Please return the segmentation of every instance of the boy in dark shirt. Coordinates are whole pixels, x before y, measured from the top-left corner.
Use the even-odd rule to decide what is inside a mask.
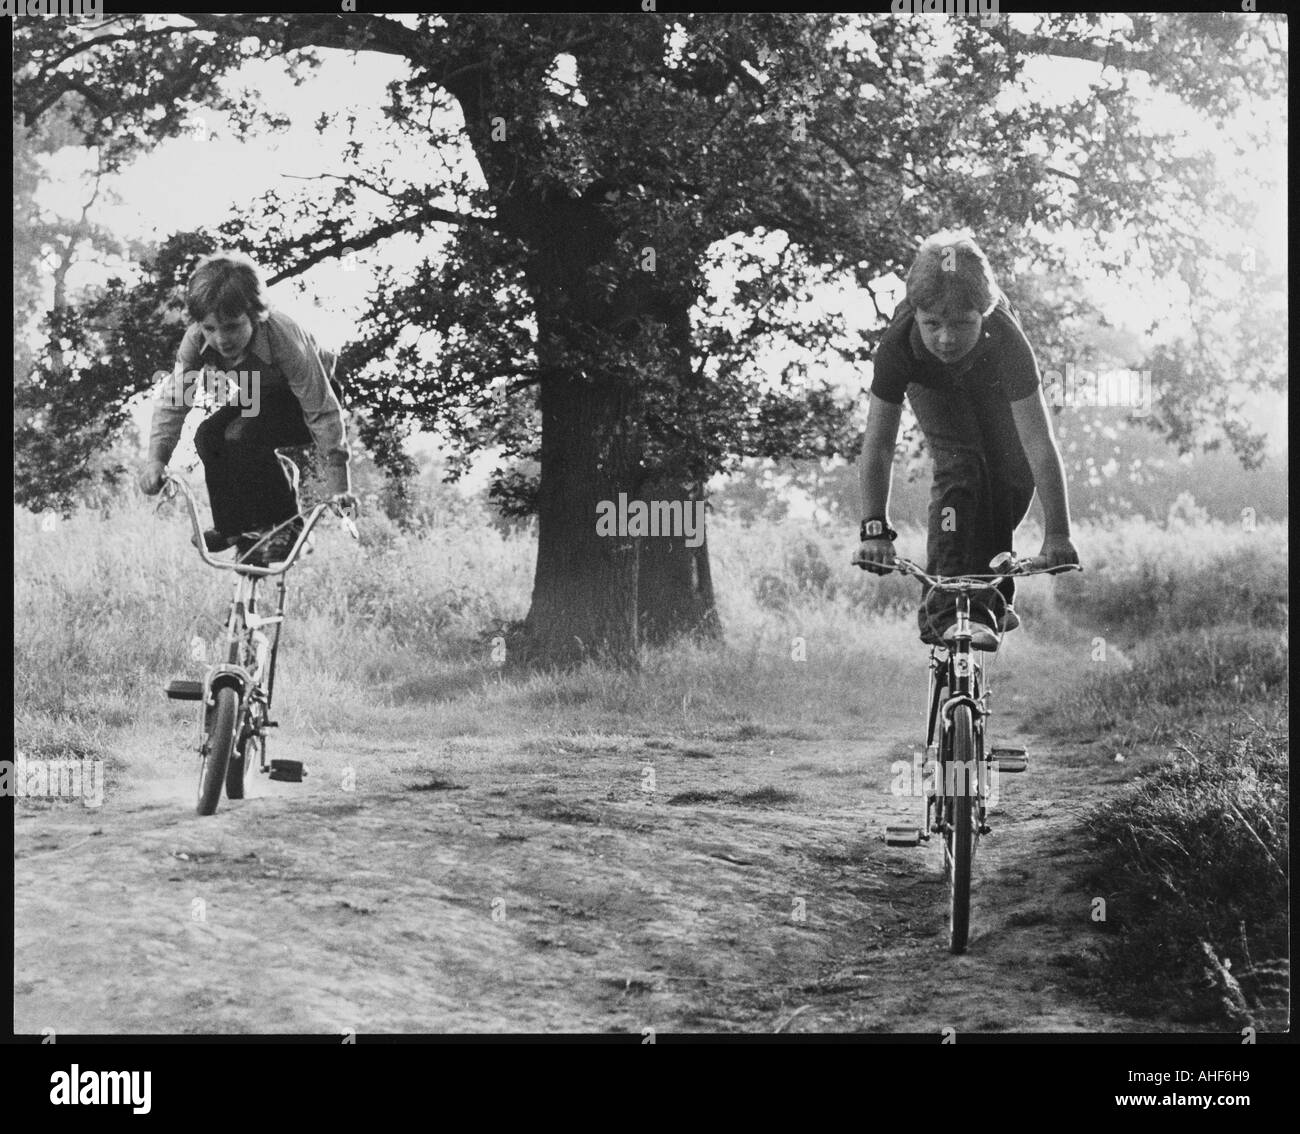
[[[1047,415],[1036,360],[1010,304],[997,285],[983,251],[965,234],[941,232],[925,240],[908,274],[906,294],[876,352],[866,434],[861,463],[864,517],[854,563],[878,574],[894,559],[894,533],[887,519],[892,470],[904,394],[909,400],[933,456],[934,474],[930,508],[926,571],[933,575],[988,573],[991,558],[1011,549],[1014,530],[1027,514],[1036,486],[1044,508],[1045,534],[1037,565],[1044,567],[1079,563],[1073,544],[1062,464]],[[1015,584],[1008,578],[982,602],[972,602],[973,646],[984,650],[997,647],[998,634],[1020,625],[1012,604]],[[923,601],[919,619],[923,641],[938,645],[954,620],[955,597],[935,595],[934,601]]]
[[[224,381],[228,399],[231,379],[237,381],[240,404],[223,404],[196,431],[195,446],[204,464],[214,525],[203,537],[209,551],[220,551],[235,545],[244,553],[256,540],[256,535],[297,515],[299,505],[276,455],[276,448],[315,443],[325,459],[328,490],[336,503],[354,508],[343,410],[332,384],[334,356],[318,347],[313,337],[289,317],[268,307],[260,272],[250,259],[236,253],[219,253],[202,259],[189,282],[186,305],[193,323],[182,340],[174,372],[160,390],[153,414],[148,460],[139,477],[140,489],[151,496],[161,489],[164,469],[179,439],[199,381],[213,376]],[[263,563],[284,557],[302,528],[299,520],[258,549]]]

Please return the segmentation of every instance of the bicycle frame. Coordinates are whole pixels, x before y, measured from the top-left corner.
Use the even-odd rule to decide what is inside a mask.
[[[999,772],[1022,772],[1026,765],[1024,749],[984,747],[989,694],[982,686],[982,664],[973,647],[974,637],[970,615],[971,595],[996,588],[1005,578],[1035,574],[1032,560],[1017,560],[1008,552],[991,563],[997,574],[932,577],[911,562],[896,556],[892,568],[923,581],[931,590],[955,596],[955,620],[941,644],[930,647],[925,768],[930,776],[923,789],[926,803],[924,827],[891,827],[886,830],[886,844],[912,847],[938,833],[943,841],[944,865],[950,888],[950,951],[964,953],[968,941],[972,867],[980,836],[988,834],[987,808],[996,801]],[[1049,574],[1063,568],[1047,568]]]
[[[274,760],[268,768],[265,731],[278,725],[270,716],[280,632],[283,624],[287,574],[309,541],[313,529],[327,510],[337,513],[354,539],[359,535],[350,517],[331,501],[312,508],[295,543],[282,562],[264,567],[247,562],[215,560],[204,544],[197,504],[188,485],[176,476],[164,474],[165,499],[173,499],[178,488],[184,497],[192,523],[195,544],[203,561],[214,568],[235,572],[233,591],[225,629],[225,661],[208,666],[199,690],[173,690],[177,686],[196,686],[200,683],[173,682],[168,695],[200,700],[198,748],[202,754],[208,743],[209,717],[219,690],[231,687],[237,696],[237,722],[236,741],[241,760],[246,758],[246,745],[252,742],[258,747],[260,771],[274,770]],[[257,611],[259,580],[273,578],[277,581],[276,613],[266,616]],[[298,470],[291,460],[277,454],[297,494]],[[263,535],[254,548],[303,517],[297,514]],[[273,640],[263,630],[275,626]]]
[[[927,819],[921,838],[928,840],[930,833],[943,833],[950,828],[952,817],[942,814],[942,799],[969,795],[973,789],[976,798],[978,833],[988,833],[984,821],[990,792],[995,786],[996,772],[984,758],[984,721],[988,713],[988,693],[982,689],[982,666],[977,653],[971,648],[970,595],[973,590],[986,588],[1000,580],[994,577],[993,582],[932,580],[932,585],[939,589],[952,591],[956,597],[956,619],[951,636],[952,646],[932,646],[929,658],[929,704],[926,737],[926,758],[938,778],[935,791],[927,793]],[[955,768],[949,735],[954,708],[963,704],[970,706],[974,735],[974,768]]]
[[[283,571],[279,573],[276,612],[273,616],[260,616],[256,610],[257,576],[237,574],[226,624],[225,663],[215,663],[208,668],[203,683],[203,705],[210,705],[214,690],[228,685],[236,689],[243,713],[246,701],[261,705],[262,727],[255,730],[262,743],[262,766],[265,767],[264,727],[276,727],[269,717],[273,691],[275,663],[283,618],[286,584]],[[274,639],[268,639],[262,627],[275,626]],[[205,734],[203,719],[200,719],[200,744]]]

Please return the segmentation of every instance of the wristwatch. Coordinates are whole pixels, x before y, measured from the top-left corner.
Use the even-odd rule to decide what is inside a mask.
[[[897,540],[899,534],[883,519],[867,519],[862,522],[860,530],[860,540],[865,541],[869,539],[887,539],[891,541]]]

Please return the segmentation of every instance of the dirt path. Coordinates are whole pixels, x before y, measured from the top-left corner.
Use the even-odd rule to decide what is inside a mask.
[[[884,825],[917,807],[888,793],[891,761],[906,757],[916,723],[911,707],[881,713],[870,740],[853,742],[731,735],[696,741],[620,734],[526,743],[484,737],[411,746],[375,743],[343,753],[277,738],[276,755],[304,758],[313,774],[300,786],[258,781],[251,798],[203,819],[193,813],[190,757],[174,780],[132,781],[129,764],[98,809],[19,799],[16,822],[15,1028],[18,1033],[319,1033],[655,1031],[1157,1031],[1172,1026],[1102,1013],[1079,986],[1101,941],[1087,893],[1072,888],[1079,850],[1069,833],[1069,812],[1097,799],[1128,773],[1102,753],[1032,744],[1030,772],[1004,779],[994,835],[980,844],[970,953],[949,956],[938,848],[894,849],[883,844]],[[998,743],[1015,743],[1015,715],[1053,675],[1030,656],[1000,660],[1001,678],[1020,691],[996,719]],[[358,769],[352,792],[339,786],[348,767]]]

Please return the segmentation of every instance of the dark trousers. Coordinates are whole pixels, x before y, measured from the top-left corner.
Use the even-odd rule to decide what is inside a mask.
[[[267,529],[298,513],[298,502],[275,452],[277,448],[311,444],[314,439],[304,420],[300,402],[289,390],[263,391],[257,415],[244,417],[238,405],[223,406],[206,419],[196,431],[196,448],[204,464],[215,529],[231,537],[245,531]]]
[[[985,387],[943,391],[912,383],[906,393],[932,454],[934,467],[929,516],[926,571],[934,576],[989,572],[990,560],[1001,552],[1013,550],[1012,535],[1029,510],[1036,486],[1006,398]],[[922,606],[921,623],[924,636],[927,622],[949,622],[956,598],[936,595],[934,601]],[[1007,604],[1014,598],[1014,582],[1008,578],[998,586]],[[1003,603],[990,591],[987,604],[998,614]]]

